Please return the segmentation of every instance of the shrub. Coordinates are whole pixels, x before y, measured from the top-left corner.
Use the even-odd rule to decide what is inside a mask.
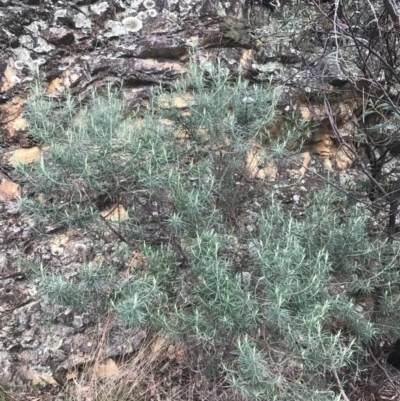
[[[34,88],[28,114],[31,134],[46,146],[41,161],[33,167],[22,166],[19,173],[32,194],[41,195],[39,201],[29,199],[22,202],[26,212],[40,216],[49,224],[64,227],[79,224],[95,229],[100,226],[99,212],[104,205],[121,204],[128,208],[131,219],[118,225],[119,240],[124,239],[121,255],[128,254],[141,239],[146,265],[132,272],[130,278],[113,280],[104,267],[85,265],[75,280],[41,274],[45,293],[55,302],[75,306],[92,305],[101,292],[108,308],[114,308],[123,323],[135,328],[149,326],[196,345],[209,372],[225,375],[226,383],[244,397],[257,400],[336,400],[329,373],[356,375],[364,344],[382,335],[398,332],[393,317],[398,306],[399,280],[397,265],[399,250],[396,243],[389,243],[377,236],[372,241],[368,233],[368,218],[360,207],[328,188],[309,196],[303,218],[296,217],[282,207],[268,182],[254,178],[249,174],[246,158],[256,142],[265,144],[266,155],[261,163],[284,157],[301,143],[302,130],[288,124],[285,136],[277,140],[269,136],[266,127],[274,118],[279,89],[267,84],[252,85],[239,74],[235,76],[221,63],[200,66],[192,61],[188,73],[170,90],[157,87],[147,108],[130,111],[110,87],[103,93],[95,92],[87,102],[75,100],[69,95],[62,101],[46,97],[38,83]],[[373,311],[365,307],[366,296],[376,304]]]

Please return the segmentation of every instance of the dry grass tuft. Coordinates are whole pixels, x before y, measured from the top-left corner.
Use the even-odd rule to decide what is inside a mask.
[[[110,316],[107,320],[95,351],[95,360],[89,365],[82,367],[70,376],[75,377],[56,398],[57,400],[70,401],[148,401],[168,400],[173,401],[206,401],[218,400],[241,401],[224,387],[224,378],[216,378],[211,381],[204,376],[201,371],[196,371],[190,358],[191,349],[182,343],[171,341],[158,333],[148,334],[137,352],[117,359],[106,357],[104,353],[104,346],[109,332],[113,325],[113,320]]]

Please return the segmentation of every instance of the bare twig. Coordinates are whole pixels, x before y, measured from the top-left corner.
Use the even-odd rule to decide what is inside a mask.
[[[335,376],[337,383],[339,387],[339,390],[342,396],[345,401],[350,401],[345,392],[342,386],[337,373],[336,369],[333,369],[333,372]]]
[[[385,369],[377,359],[374,354],[369,344],[367,344],[367,348],[370,354],[374,360],[377,365],[384,373],[391,385],[395,390],[398,395],[400,396],[400,393],[397,387],[394,383],[386,369]]]
[[[400,17],[396,10],[396,4],[394,0],[383,0],[383,3],[394,24],[396,28],[399,28],[400,26]]]

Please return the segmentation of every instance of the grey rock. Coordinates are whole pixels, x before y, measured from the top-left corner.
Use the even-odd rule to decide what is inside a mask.
[[[72,30],[67,29],[63,27],[52,27],[52,28],[45,30],[41,31],[40,34],[45,40],[52,44],[57,45],[68,45],[72,44],[75,40],[74,33]]]

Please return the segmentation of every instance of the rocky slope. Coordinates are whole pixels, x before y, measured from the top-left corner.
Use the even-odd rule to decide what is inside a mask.
[[[74,93],[84,94],[107,83],[123,83],[123,95],[133,107],[148,100],[150,85],[171,83],[184,72],[189,52],[194,51],[200,62],[205,65],[216,56],[224,58],[234,71],[242,67],[251,79],[270,78],[274,83],[285,82],[281,103],[282,113],[297,108],[304,121],[315,120],[320,126],[311,140],[312,152],[323,157],[325,169],[337,168],[344,170],[352,163],[351,157],[339,147],[326,127],[327,113],[318,106],[306,103],[297,88],[302,87],[309,93],[319,90],[320,83],[313,79],[313,68],[303,68],[307,63],[303,55],[312,59],[315,55],[314,50],[306,51],[309,42],[305,39],[301,50],[289,32],[279,38],[272,35],[278,29],[269,10],[262,7],[247,11],[240,0],[221,1],[199,0],[116,0],[98,1],[0,0],[0,123],[1,167],[0,180],[0,380],[8,382],[58,385],[65,380],[70,369],[93,358],[93,336],[103,327],[94,327],[96,317],[52,308],[38,296],[36,284],[27,278],[16,256],[16,251],[52,260],[72,271],[90,252],[105,258],[113,258],[112,241],[103,245],[103,249],[95,249],[88,234],[79,230],[34,240],[29,236],[29,221],[20,218],[16,199],[22,190],[9,176],[10,169],[20,161],[33,162],[39,158],[41,150],[29,138],[23,112],[30,84],[38,73],[43,74],[50,95],[59,96],[66,87]],[[128,331],[119,329],[109,334],[103,356],[112,357],[137,348],[143,338],[143,332],[132,338]],[[343,135],[350,135],[356,124],[355,114],[359,106],[351,98],[342,98],[333,112]],[[329,86],[342,79],[339,71],[332,71],[325,82]],[[303,168],[295,174],[304,174],[311,160],[310,153],[303,155]],[[279,122],[272,129],[277,135],[282,126]],[[76,250],[85,248],[85,256]],[[325,61],[324,68],[329,68],[329,63]]]

